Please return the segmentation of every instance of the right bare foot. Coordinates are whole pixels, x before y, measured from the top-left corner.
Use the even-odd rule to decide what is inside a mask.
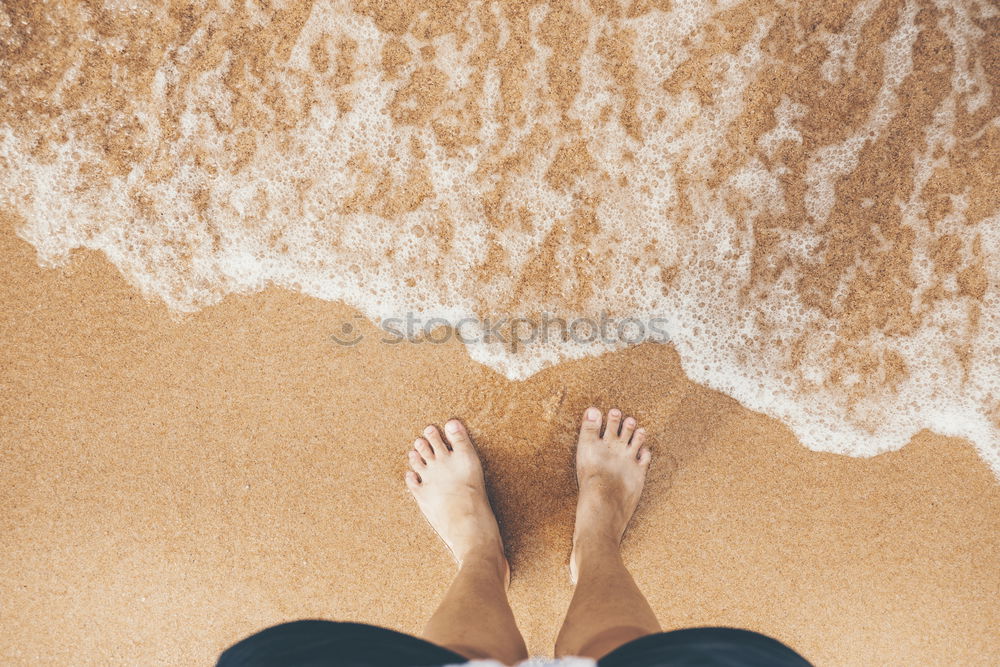
[[[424,437],[417,439],[408,455],[411,468],[405,475],[406,483],[425,517],[450,550],[460,565],[470,557],[485,558],[497,563],[505,583],[509,582],[509,571],[496,521],[487,496],[481,463],[466,428],[456,419],[452,419],[445,426],[447,445],[436,427],[428,426],[424,431]]]
[[[577,476],[579,491],[574,538],[574,546],[570,561],[571,580],[575,583],[578,578],[580,553],[583,545],[618,546],[639,501],[651,455],[649,448],[644,446],[645,430],[637,427],[636,420],[631,417],[622,418],[621,410],[611,409],[602,434],[602,416],[600,410],[592,406],[585,412],[580,432],[577,450]]]

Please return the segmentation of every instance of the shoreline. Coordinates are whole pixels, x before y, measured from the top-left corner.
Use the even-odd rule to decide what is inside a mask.
[[[66,269],[39,269],[32,249],[7,227],[0,234],[4,256],[4,331],[5,528],[3,597],[7,601],[0,655],[11,662],[207,664],[224,646],[268,624],[310,616],[378,623],[415,633],[451,579],[452,565],[409,498],[402,482],[405,449],[423,424],[460,416],[476,437],[513,569],[512,604],[532,654],[546,654],[571,591],[565,577],[574,494],[572,455],[578,414],[589,403],[625,409],[649,426],[654,455],[647,491],[624,543],[625,557],[665,628],[718,624],[752,628],[787,642],[817,664],[973,662],[997,651],[995,593],[1000,587],[1000,485],[968,442],[921,432],[902,450],[864,460],[808,451],[781,424],[687,380],[671,346],[647,345],[551,367],[522,382],[510,382],[470,359],[460,344],[379,346],[369,341],[336,350],[325,338],[329,323],[354,316],[350,308],[274,289],[224,302],[180,319],[139,295],[98,253],[78,252]]]

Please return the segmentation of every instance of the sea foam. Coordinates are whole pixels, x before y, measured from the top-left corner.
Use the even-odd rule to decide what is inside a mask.
[[[143,292],[182,314],[270,284],[353,305],[375,321],[412,315],[458,322],[502,316],[659,320],[691,379],[731,395],[748,407],[781,419],[812,449],[864,456],[900,448],[921,428],[970,439],[1000,475],[1000,119],[997,101],[999,11],[988,1],[863,0],[854,4],[790,2],[441,2],[286,2],[271,10],[249,3],[208,3],[173,12],[155,4],[0,8],[4,113],[0,127],[0,205],[23,220],[17,232],[34,246],[43,265],[59,265],[77,248],[99,249]],[[514,346],[500,342],[468,344],[471,357],[517,380],[562,361],[619,349],[631,341],[550,338]]]

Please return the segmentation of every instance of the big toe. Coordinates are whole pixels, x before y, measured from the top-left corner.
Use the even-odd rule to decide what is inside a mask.
[[[599,438],[602,424],[602,415],[600,410],[595,407],[589,407],[584,413],[580,430],[580,437],[581,441]]]
[[[445,425],[445,434],[450,445],[454,452],[467,453],[472,451],[472,443],[469,435],[463,424],[457,419],[451,419]]]

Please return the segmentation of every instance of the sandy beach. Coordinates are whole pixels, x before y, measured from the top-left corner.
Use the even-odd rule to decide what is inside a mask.
[[[819,666],[990,664],[1000,647],[1000,9],[984,0],[531,0],[313,0],[143,3],[10,0],[0,4],[0,529],[0,663],[16,665],[209,665],[226,646],[266,626],[299,618],[351,619],[418,633],[449,583],[455,566],[404,487],[407,449],[426,425],[461,418],[477,442],[512,569],[511,602],[532,654],[548,656],[572,591],[567,570],[576,490],[573,459],[578,420],[586,407],[620,408],[646,427],[653,456],[645,492],[624,542],[624,558],[665,629],[721,624],[761,631],[790,645]],[[576,323],[612,319],[614,336],[557,336],[523,344],[462,344],[456,334],[484,335],[491,317],[531,323],[552,314]],[[387,317],[439,323],[408,342],[384,342]]]
[[[548,654],[571,591],[566,570],[575,490],[571,454],[578,415],[589,403],[626,408],[649,426],[654,457],[648,487],[625,543],[626,558],[665,628],[722,623],[757,630],[784,640],[818,665],[985,664],[997,651],[1000,532],[1000,486],[968,442],[922,433],[901,451],[866,460],[807,451],[781,424],[687,381],[670,346],[652,345],[555,367],[525,382],[510,382],[470,360],[459,345],[331,345],[331,329],[354,315],[348,308],[276,290],[228,300],[179,322],[160,304],[145,301],[99,254],[79,252],[65,270],[38,269],[32,248],[3,229],[2,428],[4,435],[1,655],[7,664],[209,664],[226,645],[271,623],[306,617],[359,620],[417,633],[451,579],[454,565],[412,502],[402,482],[407,446],[426,423],[461,417],[478,442],[513,568],[512,605],[532,653]]]

